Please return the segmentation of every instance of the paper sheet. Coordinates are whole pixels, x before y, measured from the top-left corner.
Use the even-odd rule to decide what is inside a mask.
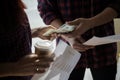
[[[120,40],[120,35],[110,35],[112,36],[102,37],[98,37],[94,36],[90,39],[84,43],[82,44],[87,45],[91,45],[95,46],[105,44],[116,42],[119,42]]]
[[[51,66],[48,70],[44,75],[40,74],[35,74],[32,79],[33,80],[68,80],[70,74],[76,65],[78,61],[80,58],[81,54],[75,50],[66,43],[64,41],[60,40],[54,52],[56,56],[56,58],[52,65]]]

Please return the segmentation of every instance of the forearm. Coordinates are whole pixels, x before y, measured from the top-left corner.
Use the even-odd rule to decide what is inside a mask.
[[[57,28],[59,28],[63,23],[60,19],[56,19],[54,20],[49,24]]]
[[[93,26],[91,27],[94,27],[102,25],[107,23],[111,21],[116,17],[117,17],[118,13],[113,9],[109,7],[104,10],[104,11],[97,15],[91,18],[90,19],[91,22]]]

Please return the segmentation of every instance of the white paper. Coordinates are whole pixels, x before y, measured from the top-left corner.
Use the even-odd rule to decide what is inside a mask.
[[[84,43],[82,44],[87,45],[91,45],[95,46],[105,44],[116,42],[119,42],[120,40],[120,35],[110,35],[112,36],[102,37],[98,37],[94,36],[90,39]]]
[[[45,79],[46,80],[68,80],[70,74],[74,68],[78,61],[80,57],[80,53],[75,50],[69,46],[69,45],[64,42],[65,41],[60,40],[55,50],[55,54],[57,54],[57,57],[51,68],[51,71]]]
[[[70,74],[76,65],[78,61],[80,58],[81,54],[75,50],[66,43],[64,41],[60,40],[54,52],[56,56],[56,59],[55,60],[49,69],[46,73],[47,74],[45,74],[41,76],[41,74],[37,75],[39,74],[34,75],[32,79],[32,80],[68,80]],[[42,76],[42,79],[41,78]]]

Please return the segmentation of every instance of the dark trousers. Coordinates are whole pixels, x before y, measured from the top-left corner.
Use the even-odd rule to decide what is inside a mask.
[[[91,73],[93,78],[93,80],[115,80],[116,75],[117,71],[117,64],[116,64],[102,68],[97,69],[93,68],[90,68]],[[71,77],[67,80],[83,80],[86,68],[81,68],[79,69],[74,69],[70,76]]]

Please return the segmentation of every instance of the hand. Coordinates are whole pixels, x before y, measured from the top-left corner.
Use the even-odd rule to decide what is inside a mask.
[[[47,30],[52,29],[56,29],[56,28],[50,25],[48,25],[41,28],[38,28],[32,29],[32,37],[40,37],[41,39],[48,40],[54,40],[52,39],[56,38],[56,34],[52,34],[49,36],[43,36],[43,35]]]
[[[16,63],[15,68],[17,69],[14,69],[16,73],[15,74],[19,76],[28,75],[32,75],[36,73],[43,73],[47,70],[46,69],[50,67],[50,64],[53,60],[54,56],[53,55],[49,56],[40,56],[33,54],[32,55],[28,55],[23,58]]]
[[[72,45],[74,49],[78,50],[76,51],[84,52],[90,49],[94,48],[94,46],[83,45],[83,43],[86,41],[81,37],[76,37],[74,40],[74,44]]]
[[[79,36],[83,34],[94,26],[92,26],[93,24],[90,19],[84,18],[79,18],[77,19],[76,19],[72,21],[66,22],[67,24],[71,25],[75,25],[76,28],[75,29],[73,32],[67,34],[68,37],[74,37]]]
[[[81,37],[77,36],[76,38],[70,38],[64,35],[61,35],[62,38],[69,42],[69,43],[74,49],[78,51],[83,52],[90,49],[94,48],[94,46],[83,45],[83,43],[86,41]]]
[[[23,76],[34,75],[36,73],[42,73],[46,72],[46,68],[47,70],[50,66],[51,62],[53,62],[54,55],[53,57],[53,55],[49,56],[39,56],[35,54],[32,54],[28,55],[24,57],[18,61],[14,63],[9,63],[11,64],[8,63],[7,65],[5,64],[2,65],[1,63],[0,66],[0,70],[1,68],[0,72],[1,70],[0,76],[3,76],[1,77],[6,76]],[[3,67],[1,67],[1,66],[5,66]]]

